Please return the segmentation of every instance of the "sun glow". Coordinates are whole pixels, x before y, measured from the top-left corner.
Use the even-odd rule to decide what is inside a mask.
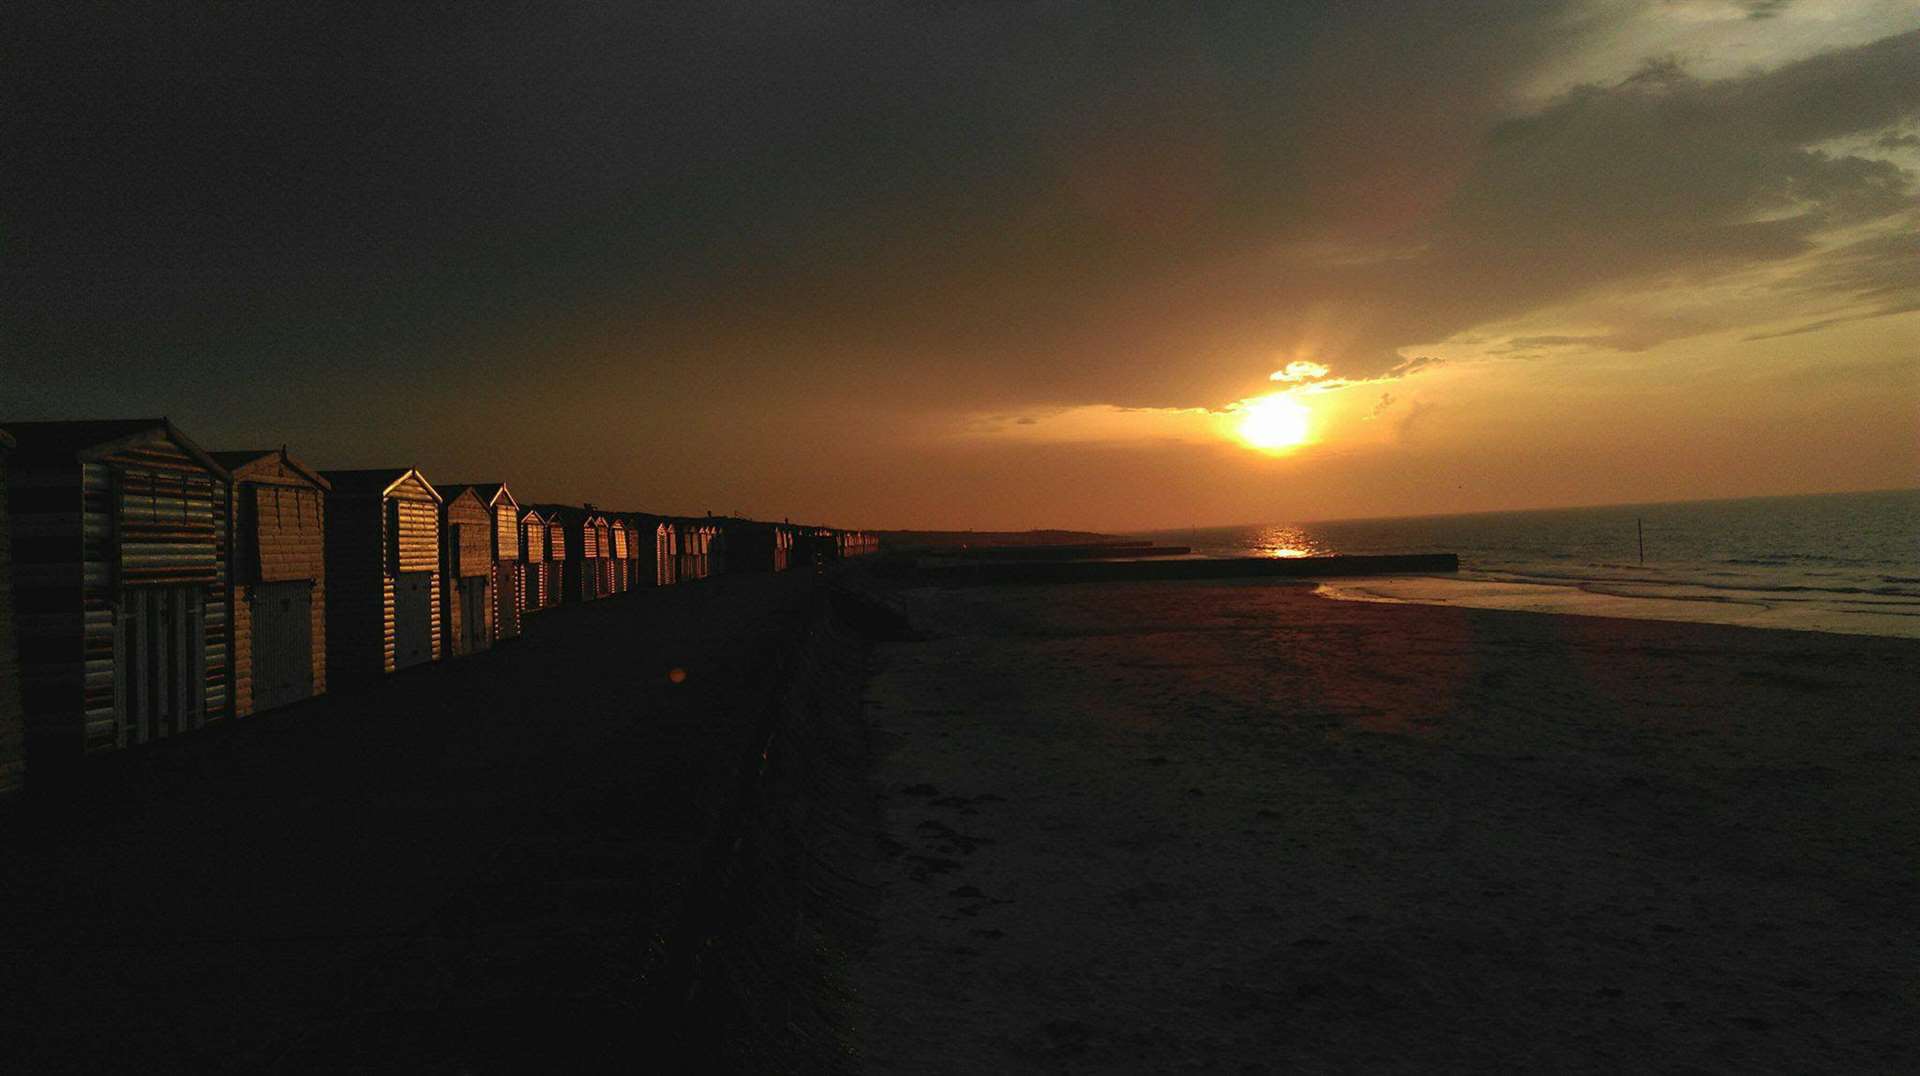
[[[1280,451],[1298,446],[1308,440],[1311,413],[1308,408],[1288,393],[1277,393],[1247,401],[1240,408],[1241,417],[1237,427],[1239,437],[1250,447],[1266,451]]]

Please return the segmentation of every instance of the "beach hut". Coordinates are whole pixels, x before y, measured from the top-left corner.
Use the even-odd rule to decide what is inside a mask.
[[[492,582],[494,638],[500,640],[518,638],[522,630],[522,611],[526,606],[527,569],[521,555],[521,533],[519,505],[506,485],[501,483],[475,483],[472,488],[489,509],[494,575]]]
[[[0,794],[16,790],[24,783],[25,755],[25,719],[19,691],[20,674],[13,613],[11,535],[7,517],[7,460],[15,441],[5,430],[0,430]]]
[[[29,751],[37,758],[77,757],[83,752],[125,747],[195,729],[227,713],[229,475],[216,461],[163,418],[111,421],[5,423],[16,444],[6,466],[19,676],[5,678],[20,685]]]
[[[546,520],[548,557],[551,565],[552,595],[548,602],[549,607],[558,606],[564,602],[567,590],[566,562],[571,550],[577,550],[579,543],[577,539],[569,544],[566,524],[554,514],[553,509],[549,508],[542,512]]]
[[[701,578],[700,538],[697,524],[689,520],[679,520],[674,523],[676,542],[675,575],[676,582],[687,582]]]
[[[520,516],[520,536],[525,579],[524,611],[531,612],[556,606],[560,602],[563,548],[552,544],[549,535],[549,524],[545,516],[536,509],[528,509]]]
[[[593,523],[595,530],[597,544],[600,551],[597,580],[598,593],[600,597],[610,596],[613,592],[614,557],[611,525],[606,516],[596,514]]]
[[[674,584],[678,578],[677,568],[678,560],[678,529],[671,520],[660,519],[655,524],[655,585],[663,587]]]
[[[616,515],[608,517],[607,522],[610,541],[608,548],[608,592],[612,594],[625,593],[630,587],[629,571],[633,545],[631,532],[624,520]]]
[[[550,536],[555,526],[565,535],[554,547],[563,551],[563,590],[569,600],[589,601],[604,597],[609,591],[610,569],[608,562],[610,535],[606,518],[595,509],[546,505],[540,507],[550,522]]]
[[[494,637],[493,584],[494,566],[491,510],[471,485],[437,487],[441,500],[439,511],[442,538],[440,568],[444,581],[440,603],[444,653],[452,657],[464,656],[490,648]]]
[[[232,632],[230,696],[234,715],[245,716],[326,693],[326,586],[324,521],[330,482],[282,450],[221,451],[210,454],[231,474],[230,512],[233,528],[229,567]]]
[[[330,680],[367,679],[442,658],[440,494],[413,468],[380,469],[323,471],[322,476],[332,484],[324,526],[328,591],[327,650]]]

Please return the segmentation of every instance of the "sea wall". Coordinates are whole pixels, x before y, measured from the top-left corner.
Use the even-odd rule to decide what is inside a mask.
[[[854,1068],[848,1016],[854,1003],[844,987],[844,946],[864,935],[871,894],[833,864],[860,863],[867,854],[876,802],[867,782],[868,748],[860,714],[871,641],[912,637],[905,617],[873,598],[832,583],[817,590],[805,628],[780,649],[778,675],[757,735],[734,762],[734,799],[714,832],[696,882],[689,890],[684,918],[671,933],[657,1007],[683,1012],[684,1047],[721,1071],[820,1072]]]

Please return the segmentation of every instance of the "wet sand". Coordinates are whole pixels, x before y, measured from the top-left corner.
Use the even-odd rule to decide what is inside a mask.
[[[1915,1067],[1920,984],[1920,643],[1900,640],[1467,609],[1328,601],[1286,583],[1149,583],[889,593],[929,639],[878,645],[866,705],[880,828],[865,876],[875,887],[876,928],[849,968],[862,1062],[869,1072],[1432,1070],[1438,1068],[1896,1071]]]

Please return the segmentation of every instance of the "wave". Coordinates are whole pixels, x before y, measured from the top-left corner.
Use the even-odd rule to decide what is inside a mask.
[[[1665,589],[1688,587],[1720,591],[1769,595],[1823,595],[1909,599],[1920,603],[1920,591],[1896,585],[1813,585],[1801,583],[1774,583],[1752,580],[1722,582],[1698,576],[1672,577],[1597,575],[1581,575],[1503,567],[1483,570],[1488,574],[1499,574],[1517,582],[1540,581],[1584,587],[1588,585],[1637,586]]]

